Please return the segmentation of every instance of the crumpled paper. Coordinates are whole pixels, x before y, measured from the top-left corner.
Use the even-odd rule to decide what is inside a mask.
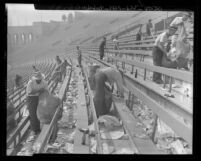
[[[114,152],[115,152],[115,150],[113,146],[109,146],[107,143],[103,143],[102,146],[103,150],[103,154],[110,154]]]
[[[188,154],[184,148],[182,142],[179,140],[177,140],[173,142],[170,144],[171,149],[174,155],[175,154]]]

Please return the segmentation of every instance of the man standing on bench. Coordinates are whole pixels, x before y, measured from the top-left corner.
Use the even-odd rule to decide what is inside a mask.
[[[101,43],[99,47],[100,56],[100,60],[102,60],[104,56],[104,50],[106,47],[106,39],[107,38],[103,37],[103,41]]]
[[[153,25],[151,21],[153,20],[149,19],[148,23],[146,25],[146,37],[151,36],[152,36],[151,32],[151,28],[153,28]]]
[[[77,46],[77,50],[78,60],[79,67],[81,68],[82,64],[81,62],[82,60],[82,53],[80,49],[79,50],[79,46]]]
[[[27,85],[26,91],[27,97],[27,107],[29,112],[30,124],[32,132],[31,134],[32,136],[33,137],[29,139],[34,139],[36,135],[40,133],[40,123],[37,117],[36,113],[39,100],[39,94],[45,90],[48,90],[48,85],[46,81],[45,81],[43,76],[41,72],[37,72],[35,76],[32,76]]]
[[[166,31],[162,33],[156,38],[152,52],[153,60],[153,64],[156,66],[163,66],[162,63],[162,59],[164,63],[167,64],[166,62],[170,62],[165,60],[167,60],[167,51],[165,47],[168,43],[168,38],[173,35],[174,35],[175,31],[176,33],[177,28],[175,27],[168,27],[170,28]],[[153,81],[157,83],[158,84],[162,84],[163,82],[161,73],[153,72]]]

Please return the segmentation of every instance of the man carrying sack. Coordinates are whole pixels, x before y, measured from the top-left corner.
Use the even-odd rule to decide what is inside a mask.
[[[34,76],[32,76],[28,83],[26,88],[27,100],[27,107],[29,112],[30,124],[32,132],[33,139],[37,134],[41,133],[40,132],[40,123],[37,117],[36,113],[39,100],[39,96],[44,90],[48,90],[48,83],[45,81],[43,76],[41,72],[37,72]]]

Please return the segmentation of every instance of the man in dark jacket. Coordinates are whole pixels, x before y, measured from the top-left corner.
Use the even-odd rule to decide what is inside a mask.
[[[141,33],[142,25],[143,24],[141,24],[138,32],[136,36],[136,41],[141,41],[142,31]]]
[[[100,57],[101,61],[103,59],[104,55],[104,50],[106,46],[106,39],[107,38],[103,37],[103,41],[101,43],[99,47]]]
[[[20,75],[16,74],[15,81],[15,87],[18,88],[22,85],[22,77]]]
[[[151,28],[153,28],[153,25],[150,18],[148,22],[146,25],[146,36],[151,36]]]

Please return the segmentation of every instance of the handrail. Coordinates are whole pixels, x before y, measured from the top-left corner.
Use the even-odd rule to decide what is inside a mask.
[[[193,73],[191,72],[178,70],[166,68],[165,67],[161,67],[147,64],[147,63],[140,62],[133,60],[129,60],[122,58],[121,59],[119,58],[110,57],[110,58],[121,62],[126,62],[124,63],[139,67],[145,69],[150,70],[154,72],[158,72],[162,74],[176,78],[190,83],[193,83]]]
[[[156,66],[150,65],[146,63],[141,62],[133,60],[132,61],[124,58],[121,58],[113,57],[107,56],[111,59],[116,60],[114,61],[124,62],[124,63],[139,67],[145,69],[155,72],[159,72],[159,73],[167,75],[172,77],[175,78],[188,82],[193,83],[193,73],[191,72],[184,71],[172,69]],[[110,53],[110,50],[109,50],[106,52]],[[119,53],[121,53],[121,50],[119,50]],[[113,49],[112,51],[114,51]],[[89,56],[91,56],[90,54]]]

